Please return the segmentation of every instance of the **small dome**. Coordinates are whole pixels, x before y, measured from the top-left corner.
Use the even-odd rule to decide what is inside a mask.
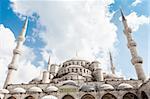
[[[0,93],[5,94],[6,94],[10,92],[6,89],[0,89]]]
[[[116,75],[114,74],[106,74],[105,78],[116,78]]]
[[[121,83],[118,87],[118,89],[133,89],[133,85],[132,87],[130,84],[125,83]]]
[[[50,86],[46,88],[45,91],[48,92],[54,92],[58,91],[58,88],[55,86]]]
[[[89,85],[82,85],[80,89],[80,91],[87,92],[95,91],[95,89],[96,91],[95,86]]]
[[[27,91],[23,88],[19,87],[17,88],[15,88],[11,91],[14,93],[25,93]]]
[[[32,79],[32,81],[41,81],[41,79],[39,78],[36,78]]]
[[[33,87],[29,88],[28,92],[42,92],[42,89],[38,87]]]
[[[91,63],[95,63],[100,64],[100,62],[96,60],[95,60]]]
[[[100,89],[109,90],[113,90],[114,88],[112,85],[108,84],[102,84],[100,87]]]
[[[71,80],[67,80],[63,82],[63,85],[70,85],[77,86],[77,83],[75,81]]]
[[[45,96],[44,96],[40,99],[59,99],[55,96],[51,95],[47,95]]]

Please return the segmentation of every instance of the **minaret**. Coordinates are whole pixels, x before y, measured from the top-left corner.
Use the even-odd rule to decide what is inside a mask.
[[[115,74],[115,66],[113,65],[113,61],[112,56],[110,51],[109,52],[110,61],[111,69],[112,74]]]
[[[26,20],[23,26],[22,31],[19,36],[17,41],[17,45],[15,49],[13,51],[13,57],[11,62],[8,66],[8,71],[7,78],[6,79],[3,87],[4,87],[5,89],[8,84],[12,84],[12,83],[14,76],[14,75],[18,68],[17,63],[18,65],[19,58],[22,53],[22,50],[21,49],[23,44],[25,40],[25,36],[27,28],[28,22],[28,18],[26,18]]]
[[[49,55],[48,64],[47,70],[50,71],[51,62],[50,64],[51,57]]]
[[[135,68],[137,76],[139,80],[143,80],[143,82],[146,78],[142,67],[143,59],[139,56],[138,55],[136,48],[137,44],[136,43],[133,39],[131,34],[132,32],[131,28],[129,26],[128,28],[127,20],[126,20],[122,11],[121,9],[121,11],[122,20],[124,27],[124,33],[127,38],[128,45],[127,43],[127,45],[130,51],[132,57],[131,61]]]
[[[49,83],[50,81],[50,64],[51,66],[50,61],[50,55],[48,61],[47,70],[45,71],[43,71],[42,83]]]

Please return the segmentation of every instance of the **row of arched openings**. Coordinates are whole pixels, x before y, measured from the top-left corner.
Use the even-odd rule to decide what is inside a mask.
[[[28,96],[24,99],[36,99],[32,96]],[[7,99],[17,99],[13,96],[12,96]]]
[[[131,93],[126,93],[123,97],[123,99],[138,99],[138,98],[135,94]],[[104,95],[101,99],[117,99],[115,96],[109,93],[108,93]],[[95,97],[94,96],[90,94],[87,94],[81,97],[83,98],[80,99],[95,99]],[[141,94],[141,99],[148,99],[148,97],[144,91],[142,91]],[[73,96],[69,95],[65,95],[62,99],[75,99]],[[29,96],[24,99],[35,99],[33,96]],[[7,99],[16,99],[16,98],[12,96]]]

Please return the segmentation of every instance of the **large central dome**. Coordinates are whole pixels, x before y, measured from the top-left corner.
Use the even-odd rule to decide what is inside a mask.
[[[84,58],[75,57],[71,59],[66,61],[62,64],[62,66],[59,70],[56,76],[61,80],[72,80],[76,81],[80,79],[80,81],[91,81],[92,77],[92,70],[90,68],[91,63],[89,61],[82,59]]]

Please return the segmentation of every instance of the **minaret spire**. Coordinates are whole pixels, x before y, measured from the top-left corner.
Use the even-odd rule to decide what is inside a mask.
[[[128,27],[127,20],[126,20],[122,11],[121,9],[122,20],[124,27],[124,33],[127,38],[128,47],[130,51],[132,57],[131,61],[135,68],[137,76],[139,80],[143,80],[143,82],[146,78],[142,67],[143,59],[138,55],[136,47],[137,45],[135,41],[133,39],[132,34],[131,36],[132,31],[130,27]]]
[[[8,71],[7,78],[6,79],[3,87],[4,87],[5,89],[8,84],[12,84],[12,83],[14,76],[14,75],[18,68],[17,63],[18,65],[19,58],[21,54],[22,50],[21,49],[23,44],[25,40],[25,36],[27,28],[28,23],[28,19],[27,17],[23,26],[22,31],[19,36],[17,41],[17,45],[15,49],[13,51],[13,57],[11,62],[8,67]]]
[[[113,65],[113,61],[112,56],[110,51],[109,52],[110,61],[111,69],[112,74],[115,74],[115,66]]]
[[[120,7],[121,17],[122,15],[122,20],[126,20],[126,19],[121,8]]]
[[[48,65],[48,71],[50,71],[51,62],[51,58],[49,54]]]

